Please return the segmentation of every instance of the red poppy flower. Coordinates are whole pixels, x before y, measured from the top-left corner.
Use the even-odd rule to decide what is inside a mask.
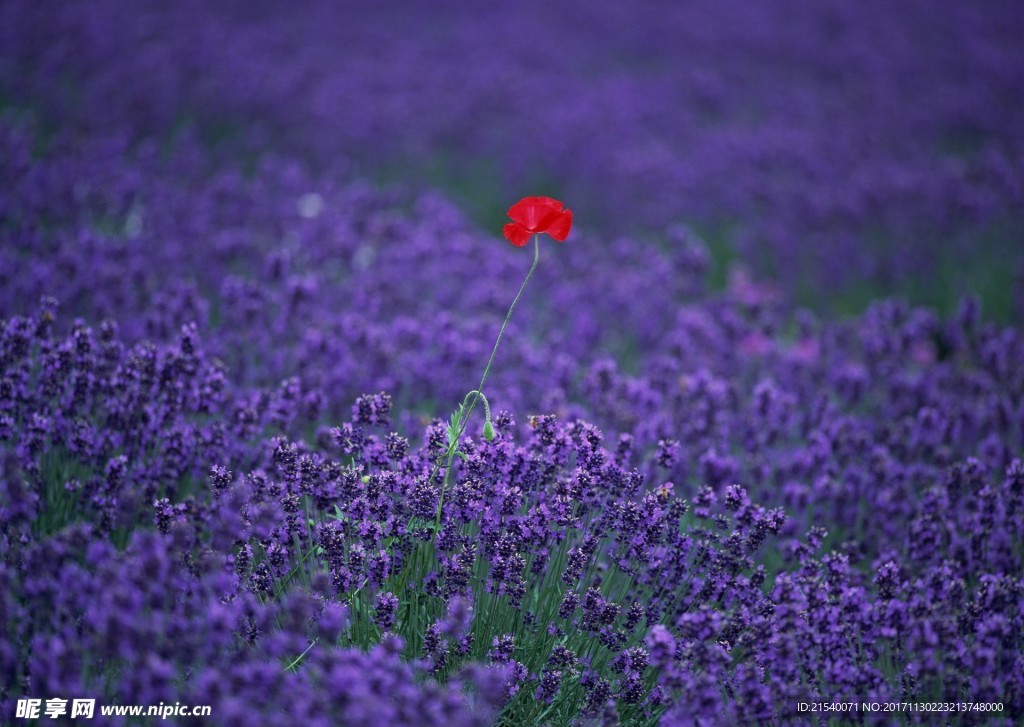
[[[533,234],[546,233],[559,242],[563,242],[568,236],[572,222],[572,212],[560,201],[547,197],[525,197],[508,209],[508,216],[514,221],[504,226],[504,235],[514,246],[525,246]]]

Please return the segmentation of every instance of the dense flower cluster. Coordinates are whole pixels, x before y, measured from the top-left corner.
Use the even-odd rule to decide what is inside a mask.
[[[642,457],[635,438],[624,434],[609,451],[592,425],[542,415],[518,428],[507,413],[497,415],[494,441],[466,441],[466,455],[444,504],[440,530],[432,529],[440,488],[428,478],[438,452],[429,428],[416,447],[394,447],[385,394],[359,396],[346,423],[308,442],[298,438],[310,423],[308,402],[283,390],[251,391],[230,386],[190,326],[169,344],[124,344],[110,323],[97,332],[78,322],[63,335],[49,300],[33,316],[9,318],[2,327],[4,458],[4,673],[15,694],[92,690],[124,701],[184,699],[215,705],[226,724],[250,709],[280,711],[282,723],[301,715],[370,719],[345,710],[398,710],[394,719],[488,720],[497,706],[526,721],[577,713],[688,722],[698,705],[709,720],[798,719],[798,701],[917,700],[939,693],[1003,702],[1015,714],[1024,704],[1022,647],[1024,467],[997,435],[974,439],[987,458],[961,458],[951,445],[968,441],[971,421],[951,397],[942,410],[961,424],[944,457],[923,448],[935,410],[922,400],[898,452],[883,437],[903,419],[891,418],[880,431],[852,420],[852,412],[817,411],[818,423],[802,423],[788,396],[756,384],[737,408],[759,425],[718,441],[748,447],[742,459],[706,451],[690,473],[681,469],[685,456],[666,463],[664,440],[650,440]],[[746,489],[730,482],[757,474],[791,512],[754,505]],[[940,378],[948,394],[957,378],[932,360],[917,375]],[[466,683],[491,695],[468,703],[459,690]],[[983,367],[958,363],[977,388]],[[964,332],[965,350],[985,350],[982,339]],[[862,440],[862,456],[842,454],[849,439]],[[447,685],[427,688],[417,667]],[[835,420],[850,430],[841,439],[829,434]],[[791,441],[788,447],[766,445],[771,436]]]
[[[937,248],[995,245],[1022,197],[1020,51],[1009,30],[1018,4],[952,5],[942,14],[921,3],[786,2],[786,24],[767,20],[775,5],[662,3],[629,34],[614,3],[596,3],[589,23],[530,23],[536,42],[495,50],[490,27],[543,12],[531,2],[495,7],[447,26],[448,2],[400,12],[439,31],[407,37],[372,68],[365,60],[391,33],[384,2],[367,10],[314,1],[286,23],[275,3],[137,4],[130,13],[105,1],[82,6],[13,0],[0,8],[0,195],[0,723],[21,697],[93,696],[109,702],[210,704],[216,724],[505,724],[818,724],[800,702],[974,701],[1003,703],[1003,712],[958,716],[966,724],[1024,720],[1024,329],[995,324],[971,295],[948,315],[900,300],[877,300],[844,320],[795,306],[793,280],[766,281],[737,267],[717,285],[722,250],[675,221],[742,224],[733,241],[758,273],[810,265],[825,289],[861,277],[899,283]],[[399,136],[404,150],[491,155],[516,182],[560,171],[559,194],[611,233],[573,227],[571,244],[551,246],[508,330],[486,387],[493,415],[487,437],[472,422],[445,472],[449,441],[440,409],[476,382],[524,263],[521,252],[476,227],[440,193],[413,186],[380,190],[354,173],[387,160]],[[515,215],[513,232],[567,233],[571,217],[559,202],[539,216]],[[598,35],[628,63],[645,64],[636,49],[665,46],[652,65],[615,71],[595,57]],[[615,223],[657,232],[664,245],[615,236]],[[566,73],[526,74],[537,62]]]

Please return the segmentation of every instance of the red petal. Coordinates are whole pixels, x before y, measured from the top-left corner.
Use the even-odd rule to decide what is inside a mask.
[[[530,231],[517,222],[504,224],[503,231],[506,238],[515,246],[521,247],[526,245],[531,235]]]
[[[572,211],[567,209],[558,215],[556,219],[550,224],[546,230],[551,237],[560,242],[564,242],[569,234],[573,219]]]
[[[528,231],[543,231],[546,227],[554,219],[553,215],[560,213],[564,208],[564,204],[549,197],[525,197],[511,207],[508,211],[508,216],[515,221],[525,226]]]

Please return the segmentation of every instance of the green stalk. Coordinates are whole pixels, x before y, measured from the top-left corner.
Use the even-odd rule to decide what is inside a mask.
[[[507,313],[496,339],[489,359],[483,373],[479,384],[474,391],[469,393],[473,395],[468,407],[459,418],[459,426],[453,441],[449,445],[444,466],[445,472],[439,497],[438,509],[435,527],[439,530],[444,496],[448,485],[452,462],[458,448],[458,444],[468,424],[469,418],[482,395],[485,383],[492,367],[500,342],[516,306],[539,262],[539,233],[534,238],[534,255],[533,262],[526,276]],[[432,481],[441,465],[437,464],[432,472],[428,481]]]

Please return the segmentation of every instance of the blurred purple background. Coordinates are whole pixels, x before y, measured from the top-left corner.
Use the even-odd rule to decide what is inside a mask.
[[[686,3],[532,2],[481,4],[458,2],[97,2],[86,4],[8,0],[0,10],[0,97],[8,108],[34,110],[44,127],[167,141],[187,132],[231,153],[285,152],[336,175],[443,188],[482,225],[497,226],[509,202],[524,194],[545,193],[571,201],[581,225],[607,236],[627,234],[664,246],[666,225],[682,223],[705,238],[720,282],[734,263],[776,282],[796,301],[839,313],[858,311],[876,294],[898,294],[950,310],[966,291],[981,294],[988,314],[1004,320],[1020,313],[1024,187],[1024,6],[1012,0],[981,3],[789,0]]]

